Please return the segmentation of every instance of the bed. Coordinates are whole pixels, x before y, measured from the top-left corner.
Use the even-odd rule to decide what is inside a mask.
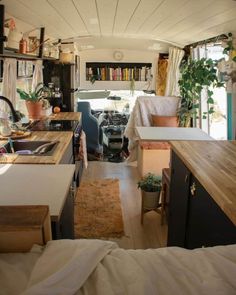
[[[48,242],[45,248],[34,246],[30,253],[20,254],[0,254],[0,294],[20,294],[24,295],[39,294],[61,294],[65,295],[70,294],[96,294],[100,295],[113,294],[131,294],[166,295],[171,294],[180,295],[218,294],[227,295],[236,294],[236,245],[221,246],[191,250],[176,247],[142,250],[126,250],[119,248],[115,242],[97,240],[59,240]]]

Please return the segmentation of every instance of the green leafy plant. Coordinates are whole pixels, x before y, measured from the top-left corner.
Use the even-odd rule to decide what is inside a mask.
[[[183,61],[180,68],[181,78],[178,82],[180,90],[181,104],[177,112],[179,119],[179,125],[183,127],[189,127],[192,118],[199,118],[199,111],[201,95],[202,91],[205,89],[207,94],[208,112],[203,112],[203,118],[206,118],[208,114],[214,113],[214,107],[213,92],[209,88],[221,87],[225,84],[218,81],[216,63],[211,59],[201,58],[203,59],[197,60],[188,59],[187,61]]]
[[[236,50],[234,47],[233,42],[233,37],[232,33],[228,33],[228,40],[226,42],[226,46],[223,51],[223,53],[229,56],[230,56],[231,52],[235,50]],[[232,59],[235,63],[236,61],[236,56],[232,57]]]
[[[149,192],[154,192],[161,191],[161,179],[157,175],[150,173],[148,173],[148,174],[143,177],[142,177],[140,181],[138,181],[138,188],[139,188],[144,191]]]
[[[33,91],[30,90],[28,93],[25,91],[18,88],[17,87],[17,92],[20,96],[21,99],[28,101],[35,102],[39,101],[45,97],[45,92],[47,92],[47,87],[44,86],[43,83],[39,83],[35,88],[35,90]]]

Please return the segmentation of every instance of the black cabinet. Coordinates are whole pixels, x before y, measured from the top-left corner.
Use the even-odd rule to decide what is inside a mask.
[[[187,219],[188,201],[189,188],[190,172],[182,162],[176,155],[175,153],[171,153],[171,164],[172,162],[171,176],[170,195],[169,206],[168,234],[168,246],[177,246],[184,247],[185,243],[185,231]]]
[[[236,227],[216,203],[193,174],[188,169],[177,155],[172,150],[171,161],[171,173],[170,196],[170,213],[168,225],[168,246],[178,246],[190,249],[201,247],[220,245],[224,245],[236,243]]]
[[[67,196],[60,216],[58,221],[53,221],[51,222],[52,230],[52,235],[53,239],[74,239],[74,196],[73,191],[74,190],[70,189]]]
[[[204,188],[194,176],[193,176],[191,180],[190,186],[189,203],[189,207],[187,219],[186,232],[186,239],[185,244],[186,248],[192,249],[198,247],[203,247],[219,245],[225,245],[229,244],[236,243],[236,228],[234,225],[215,202]]]

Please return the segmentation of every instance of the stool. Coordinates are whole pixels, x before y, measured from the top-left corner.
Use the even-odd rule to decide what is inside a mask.
[[[161,201],[161,225],[163,225],[164,221],[164,214],[166,217],[167,220],[168,218],[168,211],[169,195],[170,181],[171,169],[169,168],[166,168],[162,169],[162,184]]]
[[[158,192],[147,192],[141,191],[142,198],[141,205],[141,224],[143,224],[143,217],[145,213],[150,211],[154,211],[160,214],[162,214],[161,207],[161,203],[159,203],[160,197],[160,191]]]

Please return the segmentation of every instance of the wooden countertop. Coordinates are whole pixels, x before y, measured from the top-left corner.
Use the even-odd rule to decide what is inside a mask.
[[[195,141],[171,141],[170,143],[173,149],[187,167],[203,186],[222,210],[229,218],[236,226],[236,148],[236,141],[207,141],[203,142]]]
[[[80,121],[82,116],[82,113],[78,112],[61,112],[59,113],[50,115],[50,116],[44,119],[57,120],[75,120]]]
[[[75,165],[13,165],[9,164],[3,165],[0,164],[0,188],[1,186],[0,195],[0,206],[23,205],[48,205],[50,213],[51,219],[55,221],[59,220],[71,183],[75,169]]]
[[[6,154],[0,155],[0,163],[4,163],[25,164],[58,164],[60,161],[69,143],[72,138],[73,134],[72,132],[49,131],[34,131],[36,132],[32,132],[31,136],[26,138],[25,140],[33,140],[37,141],[38,140],[47,141],[47,140],[51,141],[58,140],[59,142],[55,149],[55,150],[51,156],[17,155]],[[7,141],[0,141],[0,145],[4,144]]]
[[[194,128],[174,127],[136,127],[137,132],[140,139],[140,140],[145,141],[159,141],[180,140],[212,140],[212,138],[207,134],[205,132],[198,128]]]

